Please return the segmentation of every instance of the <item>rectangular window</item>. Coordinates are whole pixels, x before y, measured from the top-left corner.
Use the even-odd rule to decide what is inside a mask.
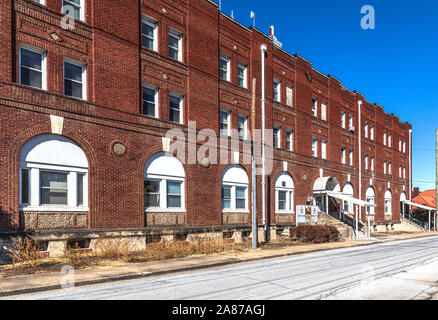
[[[278,79],[274,78],[273,81],[273,100],[279,102],[281,102],[281,81]]]
[[[183,124],[182,110],[183,102],[183,97],[175,94],[171,94],[170,97],[170,105],[169,103],[170,108],[170,112],[169,116],[170,121],[171,121]]]
[[[43,50],[20,47],[19,52],[19,59],[20,73],[19,75],[21,84],[29,86],[46,90],[46,54]]]
[[[148,16],[144,15],[142,21],[142,45],[147,48],[154,51],[158,51],[158,21]]]
[[[158,117],[158,88],[154,86],[144,84],[142,89],[143,99],[143,114],[146,115],[154,117]]]
[[[371,171],[374,171],[374,162],[375,158],[373,157],[371,157],[370,165]]]
[[[406,153],[406,141],[403,141],[403,153]]]
[[[231,59],[229,56],[222,53],[221,52],[220,59],[220,77],[222,80],[229,81],[231,80],[230,71],[230,63]]]
[[[346,149],[344,146],[341,150],[341,162],[342,164],[346,164]]]
[[[349,153],[349,165],[352,166],[353,166],[353,150],[350,150]]]
[[[292,151],[293,151],[293,131],[288,130],[287,132],[286,141],[287,147],[286,145],[287,150]]]
[[[399,169],[399,178],[402,178],[402,167],[400,164]]]
[[[353,121],[353,115],[349,115],[349,120],[348,124],[349,128],[350,131],[354,130]]]
[[[368,170],[369,169],[368,164],[368,155],[365,155],[365,162],[364,160],[365,164],[365,170]]]
[[[182,183],[180,182],[175,182],[167,181],[167,207],[170,208],[181,208],[181,187]]]
[[[312,115],[315,117],[317,117],[317,98],[313,97],[312,100]]]
[[[390,133],[388,136],[388,147],[391,148],[392,146],[392,136]]]
[[[238,130],[239,138],[242,139],[247,139],[247,116],[241,115],[239,115],[238,120]]]
[[[246,188],[240,187],[236,187],[236,209],[246,209]]]
[[[341,126],[344,130],[346,127],[346,113],[343,111],[341,111]]]
[[[406,179],[406,167],[404,167],[403,170],[403,178]]]
[[[367,138],[368,138],[368,123],[365,123],[364,126],[364,137]]]
[[[240,87],[247,88],[247,65],[243,63],[239,63],[238,66],[238,83]]]
[[[387,174],[387,162],[385,159],[384,164],[384,174]]]
[[[29,204],[29,169],[21,169],[21,203],[24,204]]]
[[[327,159],[327,142],[326,140],[322,140],[321,145],[321,158],[323,159]]]
[[[84,9],[83,0],[63,0],[62,5],[62,12],[70,15],[77,19],[84,21]]]
[[[399,152],[403,151],[402,150],[402,139],[399,139]]]
[[[392,172],[392,164],[393,163],[389,162],[388,167],[388,174],[390,174],[391,176]]]
[[[86,99],[86,65],[84,64],[75,63],[71,61],[64,61],[64,95],[70,96],[81,99]]]
[[[279,127],[274,127],[273,130],[273,141],[274,147],[279,148],[281,148],[281,128]]]
[[[293,106],[293,87],[290,85],[286,85],[286,104],[291,107]]]
[[[67,173],[54,172],[44,171],[40,171],[40,205],[67,205],[67,196],[68,192],[67,185]]]
[[[226,110],[221,110],[220,113],[220,134],[230,136],[230,131],[231,133],[230,126],[230,111]]]
[[[145,180],[144,183],[144,203],[145,207],[160,207],[160,181],[156,180]]]
[[[383,140],[383,145],[387,146],[386,145],[387,135],[386,131],[384,131]]]
[[[322,102],[321,107],[321,119],[325,121],[327,120],[327,106],[326,102]]]
[[[287,196],[287,191],[280,191],[279,189],[278,194],[278,210],[286,210]]]
[[[222,188],[222,209],[231,209],[231,191],[232,187],[224,186]]]
[[[317,157],[318,153],[318,149],[317,147],[318,143],[318,139],[316,138],[312,138],[312,155],[313,157]]]
[[[372,140],[373,142],[374,138],[374,126],[371,126],[370,129],[370,140]]]
[[[84,174],[79,174],[78,172],[77,177],[77,206],[81,206],[84,205]]]
[[[182,61],[182,33],[170,27],[168,35],[169,39],[169,57],[176,60],[181,61]]]

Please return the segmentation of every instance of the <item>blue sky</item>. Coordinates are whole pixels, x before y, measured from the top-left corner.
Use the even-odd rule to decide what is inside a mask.
[[[344,86],[351,90],[356,90],[364,94],[368,101],[382,105],[387,112],[397,114],[401,120],[410,122],[413,126],[413,184],[423,190],[435,188],[435,131],[438,126],[438,44],[438,0],[420,0],[414,1],[396,0],[336,0],[332,1],[322,0],[305,1],[291,0],[272,0],[268,1],[252,0],[222,0],[222,11],[230,16],[232,10],[237,21],[246,26],[251,26],[250,11],[254,11],[256,15],[256,27],[265,33],[269,33],[269,26],[274,24],[276,37],[283,43],[283,48],[290,53],[297,53],[313,63],[314,67],[325,74],[331,74],[341,80]],[[365,5],[372,5],[375,10],[376,23],[375,30],[363,30],[360,23],[362,18],[361,9]]]

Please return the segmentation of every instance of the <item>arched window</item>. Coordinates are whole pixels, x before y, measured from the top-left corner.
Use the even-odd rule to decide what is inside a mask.
[[[354,194],[354,192],[353,187],[351,183],[346,183],[344,186],[342,193],[347,196],[353,198]],[[353,213],[353,206],[352,202],[348,201],[344,201],[344,212]]]
[[[375,202],[375,193],[373,187],[369,186],[366,191],[366,201],[369,203],[374,204]],[[367,214],[370,215],[374,215],[374,207],[367,207]]]
[[[184,190],[185,174],[184,167],[178,158],[169,153],[158,153],[149,158],[145,166],[144,173],[144,206],[147,211],[185,211],[185,194]]]
[[[64,208],[67,210],[88,210],[88,162],[85,154],[81,148],[70,140],[64,137],[56,135],[41,135],[33,138],[26,142],[22,148],[19,155],[20,177],[20,206],[25,210],[59,210]]]
[[[392,194],[390,190],[388,189],[385,193],[384,204],[385,204],[384,208],[385,212],[385,215],[392,215]]]
[[[275,211],[279,213],[294,213],[294,185],[292,177],[286,172],[284,172],[279,174],[276,180],[275,185]]]
[[[244,212],[248,212],[248,186],[249,180],[246,172],[241,166],[237,165],[229,165],[224,171],[222,179],[222,210],[225,212],[233,211]]]

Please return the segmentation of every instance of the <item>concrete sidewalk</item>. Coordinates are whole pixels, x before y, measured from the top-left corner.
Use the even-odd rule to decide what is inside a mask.
[[[195,256],[183,258],[152,262],[134,263],[128,263],[115,266],[88,268],[74,271],[74,286],[81,286],[116,281],[127,280],[158,275],[195,270],[199,269],[216,267],[238,263],[247,262],[326,250],[375,244],[385,242],[411,239],[438,235],[438,233],[425,233],[417,233],[397,235],[361,240],[352,240],[341,242],[318,244],[305,244],[286,247],[252,250],[248,252],[227,253],[204,256]],[[0,296],[7,296],[37,292],[50,290],[61,289],[61,284],[68,274],[60,272],[51,272],[51,273],[11,277],[0,280]]]

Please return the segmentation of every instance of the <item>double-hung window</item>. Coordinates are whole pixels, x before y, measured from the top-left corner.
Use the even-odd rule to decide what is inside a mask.
[[[322,140],[321,145],[321,158],[323,159],[327,159],[327,142],[326,140]]]
[[[293,131],[289,130],[287,131],[286,140],[286,147],[288,151],[293,151]]]
[[[77,19],[84,21],[84,0],[63,0],[62,3],[62,12],[70,15]]]
[[[403,141],[403,153],[406,153],[406,141]]]
[[[227,81],[231,81],[230,69],[231,59],[229,56],[223,53],[221,53],[220,58],[220,78],[223,80]]]
[[[238,65],[238,83],[240,87],[246,88],[248,87],[247,80],[247,65],[241,62]]]
[[[374,166],[375,158],[373,157],[371,157],[370,164],[371,171],[374,171]]]
[[[248,139],[247,134],[247,123],[248,117],[243,115],[239,115],[238,120],[238,130],[239,138],[242,139]]]
[[[341,111],[341,128],[345,129],[346,127],[346,113],[343,111]]]
[[[350,150],[349,153],[349,165],[352,166],[353,166],[353,150]]]
[[[151,85],[147,84],[143,84],[142,92],[143,98],[143,107],[142,114],[158,118],[158,105],[159,107],[158,100],[158,87]]]
[[[183,96],[175,93],[171,93],[169,97],[169,109],[170,107],[169,119],[170,121],[175,122],[182,124],[183,122],[183,100],[184,100]]]
[[[86,63],[77,62],[67,58],[64,58],[64,94],[68,96],[86,100],[86,91],[87,86],[86,81]]]
[[[273,81],[273,100],[279,102],[281,102],[281,81],[278,79],[274,78]]]
[[[368,138],[368,123],[365,123],[364,126],[364,137],[367,138]]]
[[[316,138],[312,138],[312,155],[313,157],[317,157],[318,155],[318,139]]]
[[[142,45],[147,48],[154,51],[158,51],[158,21],[148,16],[144,15],[142,21]]]
[[[184,60],[182,58],[182,42],[183,34],[175,29],[171,28],[169,28],[168,38],[169,42],[169,57],[176,60],[180,61]]]
[[[275,148],[281,148],[281,127],[274,127],[273,130],[273,144]]]
[[[387,174],[387,160],[384,160],[384,174]]]
[[[326,102],[322,102],[321,107],[321,119],[325,121],[327,120],[327,104]]]
[[[230,127],[231,112],[228,110],[223,109],[223,110],[220,111],[220,134],[230,136],[231,134],[231,125]]]
[[[389,134],[388,137],[388,147],[391,148],[392,146],[392,134]]]
[[[341,162],[342,164],[346,164],[346,149],[344,146],[341,150]]]
[[[235,210],[240,210],[247,211],[247,187],[240,186],[234,185],[222,185],[222,209]]]
[[[291,108],[293,105],[293,87],[290,85],[286,85],[286,105],[290,106]]]
[[[318,114],[317,107],[317,98],[313,97],[312,100],[312,116],[317,117],[317,112]]]
[[[388,174],[392,175],[392,162],[389,162],[388,167]]]
[[[386,131],[384,131],[383,138],[383,145],[386,146],[387,142],[386,144],[387,139],[387,135]]]
[[[368,155],[365,155],[365,162],[364,160],[365,164],[365,170],[368,170],[369,169],[368,160]]]
[[[45,90],[47,90],[46,69],[46,52],[40,49],[36,48],[27,45],[21,44],[19,50],[19,82],[24,85],[26,85]]]

